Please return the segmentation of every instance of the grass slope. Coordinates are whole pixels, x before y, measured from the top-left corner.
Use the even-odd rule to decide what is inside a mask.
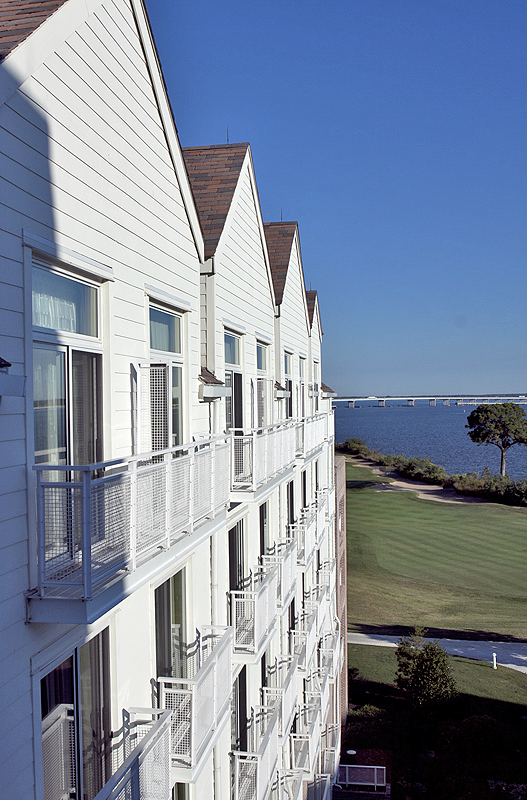
[[[493,504],[449,504],[420,499],[413,492],[375,491],[375,483],[386,481],[369,470],[347,463],[348,612],[349,626],[353,629],[399,629],[417,624],[452,636],[461,635],[477,638],[527,638],[527,584],[525,577],[527,550],[527,511]]]

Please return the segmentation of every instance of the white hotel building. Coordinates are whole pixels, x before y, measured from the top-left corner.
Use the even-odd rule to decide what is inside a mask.
[[[341,724],[346,714],[344,474],[340,465],[335,488],[331,393],[321,382],[321,327],[316,293],[305,291],[297,223],[262,223],[249,144],[181,149],[142,0],[0,0],[0,496],[0,800],[289,800],[330,797],[339,757]]]

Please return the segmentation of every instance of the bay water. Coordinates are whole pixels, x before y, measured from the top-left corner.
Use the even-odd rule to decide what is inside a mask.
[[[350,410],[345,403],[335,403],[335,442],[342,442],[351,437],[363,439],[370,449],[376,449],[385,454],[396,454],[412,457],[428,458],[434,463],[444,467],[448,474],[474,472],[481,473],[486,466],[495,474],[500,474],[500,450],[494,445],[477,445],[470,440],[466,426],[466,419],[475,406],[429,406],[428,401],[418,402],[413,407],[388,401],[387,407],[381,408],[375,404],[361,405]],[[527,446],[515,445],[507,451],[507,475],[514,479],[527,478]]]

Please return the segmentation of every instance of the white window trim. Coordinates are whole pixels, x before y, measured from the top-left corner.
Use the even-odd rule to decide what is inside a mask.
[[[24,229],[22,233],[23,245],[32,249],[34,260],[38,260],[39,252],[48,262],[49,258],[59,261],[72,271],[80,271],[99,281],[114,281],[114,269],[71,249],[62,246],[52,241],[36,235]]]
[[[163,290],[145,283],[144,285],[145,295],[152,301],[160,303],[166,307],[171,308],[180,313],[187,313],[193,310],[190,302],[184,299],[169,293]],[[166,310],[164,307],[159,310]]]
[[[159,350],[149,347],[149,351],[151,355],[150,362],[155,364],[158,359],[158,355],[168,362],[173,361],[180,365],[184,363],[184,348],[183,344],[184,336],[184,319],[179,310],[172,310],[166,306],[159,305],[159,304],[150,302],[148,306],[148,340],[150,345],[150,307],[167,314],[171,315],[180,319],[180,338],[181,352]]]

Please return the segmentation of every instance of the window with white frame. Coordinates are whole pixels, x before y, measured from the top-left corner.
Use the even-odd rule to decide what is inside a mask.
[[[319,364],[315,361],[313,364],[313,385],[314,407],[314,413],[318,412],[319,402]]]
[[[181,316],[175,313],[151,304],[149,308],[149,325],[151,362],[147,365],[141,365],[139,373],[140,377],[139,452],[148,452],[168,449],[183,444],[183,379],[182,328]]]
[[[304,419],[306,415],[305,386],[306,366],[306,359],[300,356],[299,361],[299,405],[298,412],[301,419]]]
[[[291,353],[285,352],[284,355],[284,364],[285,386],[286,390],[290,393],[286,400],[286,418],[292,418],[293,414],[293,392],[292,369],[292,360],[293,358]]]
[[[100,284],[70,274],[54,265],[35,260],[32,272],[33,371],[34,430],[36,463],[64,464],[80,465],[101,462],[103,457],[102,426],[102,343],[100,337]]]
[[[257,343],[257,369],[258,373],[257,380],[257,427],[261,428],[268,424],[268,381],[267,374],[268,352],[268,347],[261,343]]]
[[[231,392],[226,396],[225,403],[226,428],[241,431],[243,428],[243,380],[241,368],[241,344],[240,337],[234,333],[229,331],[224,331],[225,385]]]

